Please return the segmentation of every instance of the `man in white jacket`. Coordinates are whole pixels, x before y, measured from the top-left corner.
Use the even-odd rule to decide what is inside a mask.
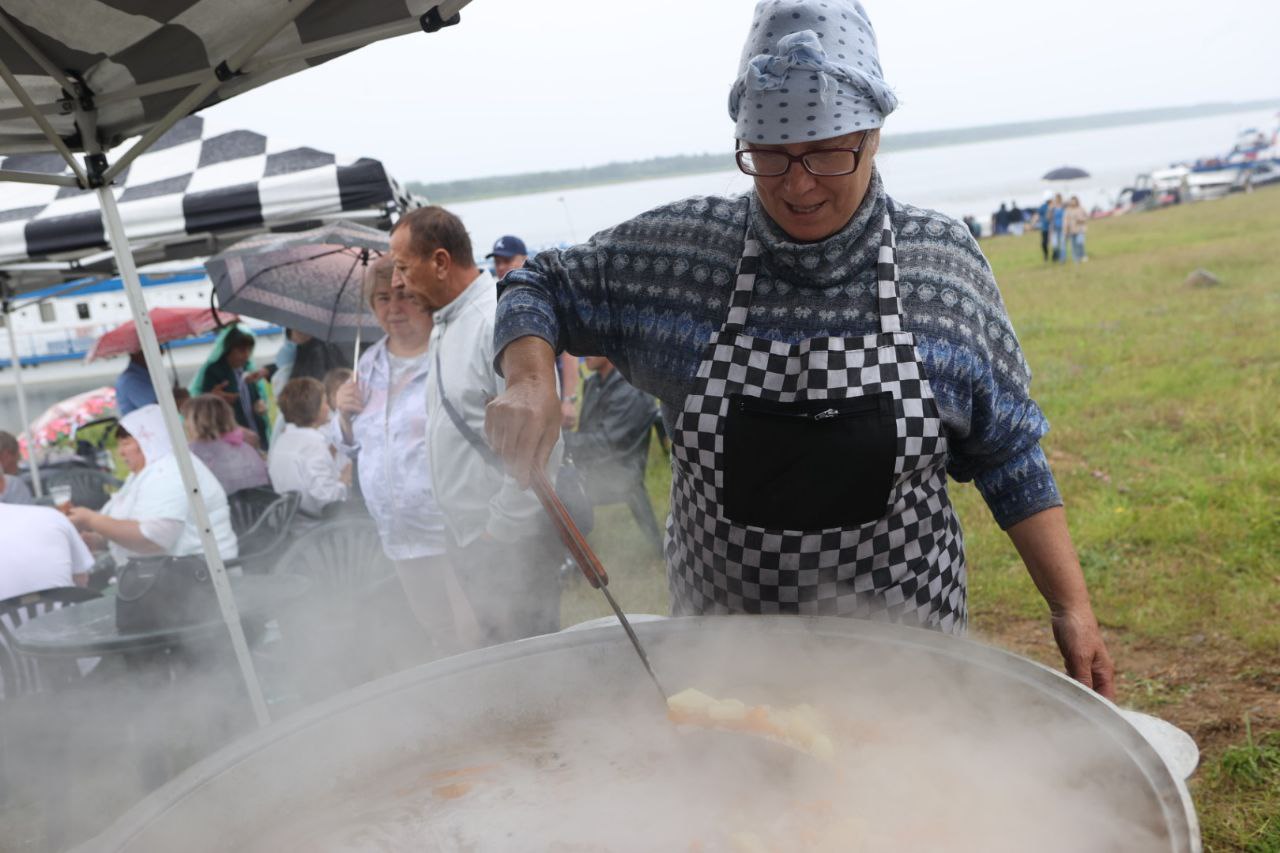
[[[559,567],[564,554],[536,497],[505,474],[497,455],[486,444],[484,429],[486,403],[503,391],[504,382],[494,369],[493,332],[497,300],[494,278],[476,267],[470,239],[460,219],[442,208],[433,206],[408,212],[391,232],[391,252],[395,262],[395,286],[404,288],[432,311],[434,324],[428,349],[427,442],[434,492],[446,519],[452,562],[488,644],[559,630]],[[558,441],[548,466],[551,472],[559,467],[561,452]]]

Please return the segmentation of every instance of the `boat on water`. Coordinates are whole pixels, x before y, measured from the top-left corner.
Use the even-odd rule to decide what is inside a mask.
[[[1199,159],[1191,163],[1180,163],[1151,173],[1151,183],[1157,192],[1181,192],[1190,200],[1220,197],[1232,192],[1246,191],[1269,184],[1280,182],[1280,114],[1278,114],[1270,129],[1249,128],[1240,132],[1230,151],[1224,155]]]
[[[99,336],[132,319],[120,278],[75,281],[27,293],[15,301],[11,314],[0,314],[0,323],[12,322],[24,383],[107,380],[124,369],[124,356],[86,363],[85,356]],[[187,266],[141,274],[147,307],[198,307],[210,305],[212,285],[202,268]],[[171,364],[184,374],[201,364],[210,352],[215,333],[167,344]],[[283,341],[283,328],[247,317],[241,320],[258,338],[254,360],[268,363]],[[0,334],[0,377],[13,369],[15,357],[7,334]]]

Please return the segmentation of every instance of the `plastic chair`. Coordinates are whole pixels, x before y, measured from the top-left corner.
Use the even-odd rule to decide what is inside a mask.
[[[306,704],[426,660],[427,641],[409,609],[392,562],[385,557],[377,529],[370,518],[344,516],[326,520],[298,535],[278,559],[275,572],[303,574],[314,582],[308,596],[278,615],[280,638],[278,645],[259,654],[261,667],[270,680],[279,671],[278,684],[287,685]]]
[[[70,485],[72,492],[72,501],[75,505],[97,510],[101,509],[110,498],[111,494],[108,490],[114,490],[120,487],[122,482],[110,474],[94,468],[75,466],[41,469],[42,483],[45,490],[58,485]]]
[[[78,679],[81,671],[74,661],[45,661],[17,652],[13,642],[13,634],[20,626],[33,619],[62,607],[101,597],[99,593],[78,587],[61,587],[34,592],[0,601],[0,680],[5,701],[24,694],[34,693]]]
[[[238,531],[239,555],[235,560],[228,561],[229,566],[242,566],[246,572],[265,573],[271,570],[272,558],[279,552],[290,533],[293,521],[300,504],[300,493],[289,491],[274,498],[257,516],[255,521],[242,532]],[[235,510],[233,510],[233,527],[235,527]]]
[[[376,526],[371,519],[356,517],[336,517],[309,529],[297,537],[285,550],[277,562],[277,572],[294,573],[311,578],[316,585],[318,593],[357,593],[368,590],[395,576],[394,565],[384,554]]]
[[[267,508],[280,498],[280,494],[267,487],[256,487],[239,490],[227,496],[231,515],[232,528],[238,537],[243,537],[250,528],[254,527]]]

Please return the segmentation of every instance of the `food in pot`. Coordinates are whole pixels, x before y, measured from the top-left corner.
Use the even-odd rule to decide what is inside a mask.
[[[813,706],[806,704],[776,709],[767,705],[748,706],[739,699],[717,699],[694,688],[689,688],[668,698],[668,717],[679,725],[689,725],[743,732],[776,740],[826,761],[832,761],[835,756],[835,745],[827,731],[826,722]]]

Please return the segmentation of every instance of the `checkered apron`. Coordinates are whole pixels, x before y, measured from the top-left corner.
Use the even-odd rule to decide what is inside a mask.
[[[709,342],[692,392],[687,397],[675,429],[672,497],[666,544],[669,584],[675,614],[736,613],[828,614],[876,619],[963,633],[966,625],[966,578],[961,530],[946,490],[947,441],[932,392],[916,353],[913,334],[903,330],[897,286],[898,273],[890,211],[886,213],[878,261],[879,333],[853,338],[813,338],[793,344],[743,335],[753,291],[761,246],[747,233],[727,320]],[[896,426],[896,457],[885,515],[861,526],[806,530],[770,529],[733,523],[724,514],[724,427],[732,394],[775,401],[842,400],[885,391],[891,392]]]

